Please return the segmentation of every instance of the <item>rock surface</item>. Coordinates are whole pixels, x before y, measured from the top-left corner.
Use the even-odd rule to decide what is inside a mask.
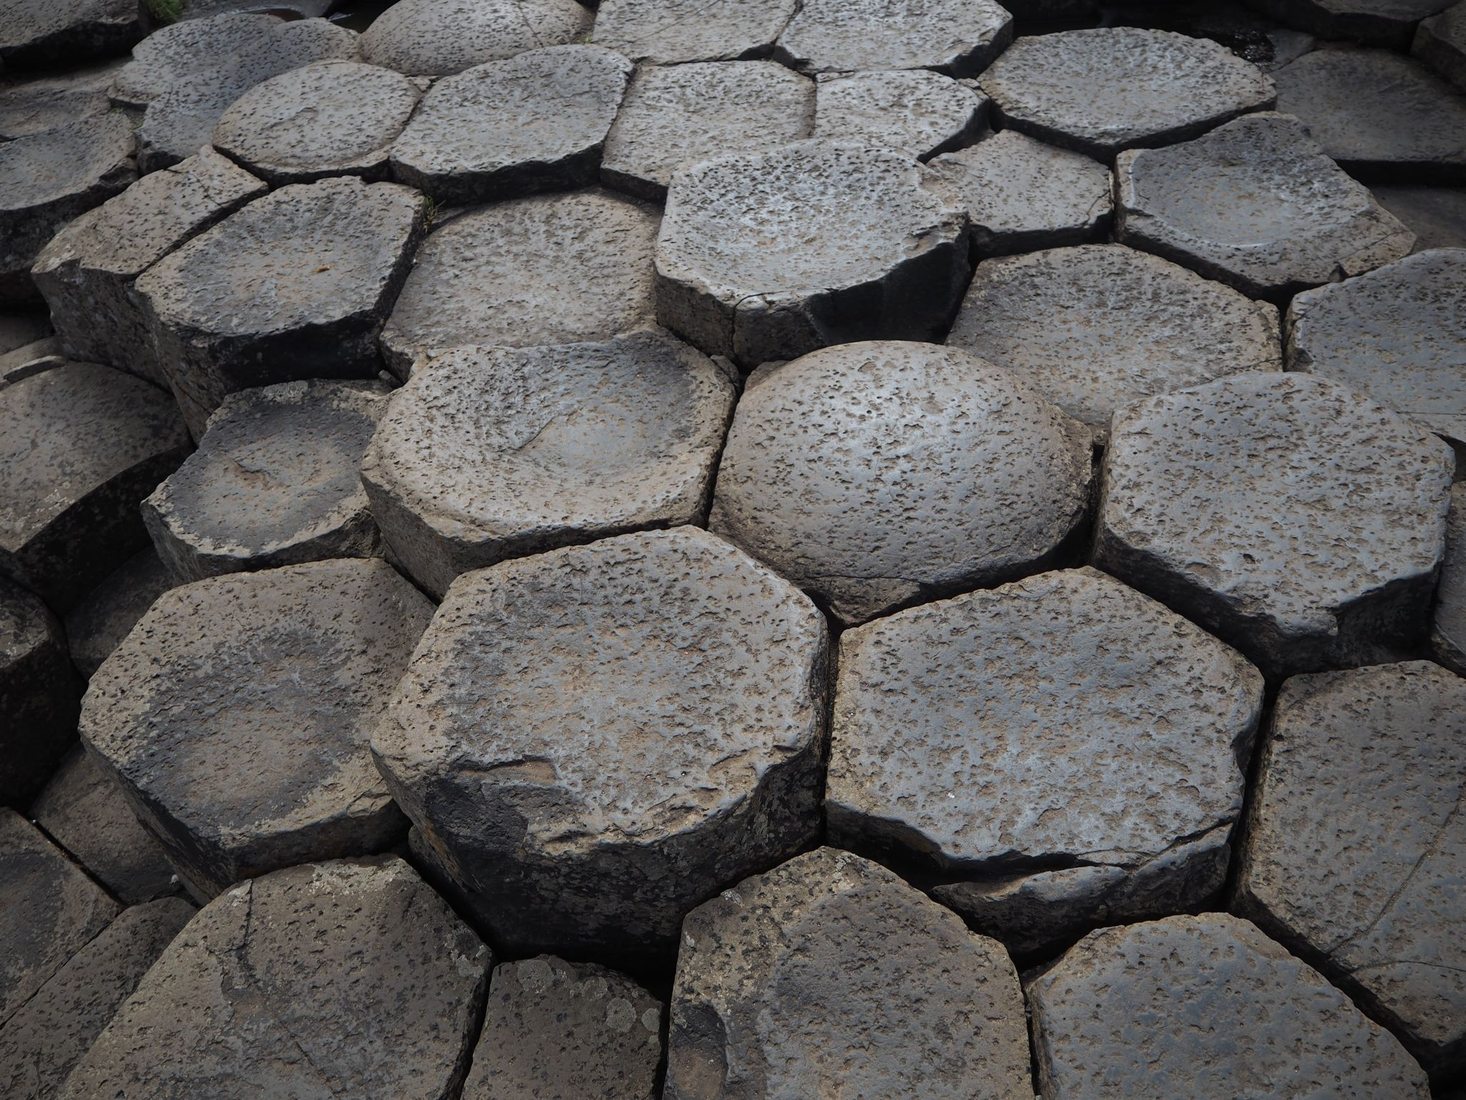
[[[1248,0],[1251,5],[1293,26],[1299,27],[1324,39],[1348,39],[1375,45],[1403,49],[1409,46],[1416,23],[1423,18],[1437,13],[1450,4],[1452,0]]]
[[[1453,488],[1447,528],[1446,551],[1438,587],[1431,634],[1431,648],[1436,659],[1462,676],[1466,676],[1466,487],[1459,483]]]
[[[501,60],[529,50],[580,41],[590,29],[592,13],[573,0],[399,0],[373,22],[360,41],[364,60],[411,75],[441,76],[454,74],[486,62]]]
[[[58,623],[44,604],[29,592],[0,577],[0,715],[5,719],[0,725],[0,805],[24,806],[46,781],[74,740],[81,687],[68,660],[65,640]]]
[[[1376,185],[1371,191],[1378,203],[1407,227],[1416,236],[1414,252],[1437,248],[1466,248],[1466,190],[1440,187],[1412,185]]]
[[[134,0],[0,0],[0,60],[6,67],[25,66],[109,55],[123,52],[146,33],[142,6]]]
[[[1439,75],[1466,92],[1466,0],[1462,1],[1419,23],[1410,51]]]
[[[78,119],[106,113],[112,106],[108,91],[120,66],[116,60],[82,69],[51,74],[0,86],[0,137],[8,139],[35,134],[74,122]]]
[[[129,632],[155,599],[175,584],[150,545],[131,557],[99,583],[67,616],[64,626],[72,661],[83,676],[89,678]]]
[[[972,143],[984,130],[988,104],[986,97],[952,78],[924,70],[897,70],[832,76],[819,80],[814,135],[818,139],[856,142],[892,149],[924,162],[937,154]]]
[[[711,6],[702,0],[606,0],[598,6],[591,40],[639,62],[670,65],[688,62],[722,61],[765,56],[799,6],[798,0],[724,0]]]
[[[955,76],[971,76],[983,70],[1012,39],[1012,21],[1007,10],[991,0],[803,0],[777,40],[775,56],[796,69],[811,72],[834,72],[930,68]]]

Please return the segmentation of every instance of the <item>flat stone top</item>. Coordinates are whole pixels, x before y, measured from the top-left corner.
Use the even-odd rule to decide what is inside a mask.
[[[441,773],[481,774],[485,799],[510,800],[523,819],[521,847],[555,848],[588,837],[623,844],[655,840],[727,812],[748,797],[770,767],[808,748],[822,724],[816,669],[823,667],[826,629],[813,604],[776,575],[700,528],[679,528],[617,537],[502,564],[461,576],[450,588],[398,689],[390,714],[373,740],[373,750],[406,788],[423,787]],[[526,795],[537,784],[554,793],[552,799]]]
[[[604,0],[598,7],[590,40],[635,60],[659,64],[739,59],[767,52],[799,6],[797,0],[723,0],[710,6],[705,0]]]
[[[42,58],[116,52],[143,35],[142,9],[130,0],[0,0],[0,56],[23,54],[28,62]]]
[[[1443,187],[1407,185],[1375,185],[1371,190],[1379,204],[1409,228],[1416,238],[1413,250],[1420,251],[1436,248],[1466,248],[1466,189]]]
[[[1008,11],[992,0],[803,0],[778,40],[776,55],[800,70],[815,72],[932,68],[960,76],[976,74],[1011,38],[1011,18]]]
[[[72,71],[13,82],[0,83],[0,137],[13,138],[38,133],[64,125],[85,116],[105,113],[111,106],[108,91],[122,64],[118,59]]]
[[[205,19],[183,21],[160,28],[142,40],[133,50],[132,59],[119,72],[111,90],[112,99],[121,104],[140,107],[186,81],[257,59],[262,44],[274,41],[286,25],[274,15],[232,13]]]
[[[898,70],[825,77],[819,81],[814,137],[881,146],[924,160],[941,151],[972,141],[984,126],[988,104],[987,98],[963,83],[946,76],[925,70]]]
[[[134,137],[131,124],[121,112],[111,111],[79,119],[43,132],[0,143],[0,217],[28,214],[64,200],[73,199],[102,184],[115,190],[121,190],[131,172]]]
[[[411,75],[449,75],[485,62],[507,58],[527,50],[579,41],[590,30],[593,14],[574,0],[398,0],[374,21],[360,39],[363,59]]]

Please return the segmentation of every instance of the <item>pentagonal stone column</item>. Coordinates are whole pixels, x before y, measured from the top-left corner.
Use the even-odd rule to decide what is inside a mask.
[[[924,70],[896,70],[821,77],[818,86],[814,137],[826,140],[850,141],[893,149],[923,162],[940,153],[972,143],[985,128],[988,98],[952,78]]]
[[[341,560],[214,578],[172,590],[159,599],[92,679],[80,722],[83,739],[118,778],[143,822],[159,837],[192,891],[210,897],[233,882],[305,860],[381,850],[399,838],[405,825],[372,766],[366,743],[432,611],[431,604],[382,561]]]
[[[803,0],[776,42],[775,56],[795,68],[810,72],[833,72],[928,68],[956,76],[970,76],[984,69],[1012,40],[1012,20],[1007,11],[992,0]]]
[[[691,62],[720,61],[766,56],[780,33],[798,8],[797,0],[725,0],[710,6],[700,0],[607,0],[598,7],[591,40],[639,62],[669,65]]]
[[[46,781],[73,743],[81,686],[67,656],[66,641],[59,624],[42,602],[29,592],[0,577],[0,714],[6,718],[0,729],[0,804],[23,806]]]
[[[1431,647],[1436,660],[1466,677],[1466,487],[1459,483],[1453,488],[1447,529],[1446,548],[1437,595],[1431,633]]]
[[[1245,374],[1141,402],[1117,415],[1105,459],[1094,560],[1098,566],[1172,606],[1241,650],[1271,675],[1368,663],[1420,642],[1428,626],[1431,597],[1442,556],[1448,495],[1454,462],[1448,445],[1412,422],[1336,383],[1303,374]]]
[[[8,0],[0,25],[0,61],[7,66],[41,64],[60,61],[73,62],[79,57],[93,57],[122,53],[147,32],[143,9],[130,0]]]
[[[573,0],[400,0],[375,19],[360,41],[363,59],[411,75],[443,76],[453,74],[486,62],[504,59],[529,50],[580,41],[590,29],[593,13]]]
[[[998,943],[967,931],[959,919],[880,866],[836,849],[821,848],[743,882],[693,911],[684,923],[671,1011],[666,1096],[671,1100],[700,1100],[736,1096],[825,1096],[858,1086],[864,1095],[955,1100],[977,1096],[1018,1100],[1032,1096],[1023,1001],[1014,967]]]
[[[796,851],[816,833],[826,658],[825,622],[811,603],[784,581],[717,538],[695,528],[621,536],[467,573],[451,587],[397,692],[392,711],[372,742],[380,769],[439,864],[461,889],[474,914],[507,949],[551,948],[632,955],[669,948],[686,911],[736,879]]]

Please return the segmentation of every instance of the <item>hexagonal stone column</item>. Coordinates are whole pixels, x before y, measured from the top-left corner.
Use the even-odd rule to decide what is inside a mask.
[[[1140,402],[1117,415],[1105,459],[1094,558],[1096,565],[1165,602],[1240,649],[1272,676],[1366,663],[1422,640],[1443,551],[1446,507],[1454,462],[1449,447],[1424,429],[1343,386],[1308,374],[1244,374]]]
[[[989,100],[966,84],[927,70],[899,70],[824,76],[819,79],[814,137],[825,140],[847,141],[889,148],[924,161],[941,152],[972,143],[985,128]]]
[[[1447,529],[1446,551],[1441,573],[1431,631],[1431,649],[1436,659],[1462,676],[1466,676],[1466,486],[1458,484],[1453,488]]]
[[[382,850],[400,838],[404,824],[366,753],[368,739],[433,609],[413,587],[381,561],[339,560],[203,580],[163,594],[93,678],[83,707],[80,730],[87,745],[119,779],[140,818],[160,840],[192,891],[210,897],[233,882],[311,859]]]
[[[593,14],[574,0],[398,0],[372,22],[360,41],[363,59],[411,75],[443,76],[457,73],[482,63],[508,58],[528,50],[580,41],[589,30]]]
[[[670,947],[684,913],[723,887],[799,849],[816,835],[827,656],[825,622],[805,596],[736,549],[695,527],[621,536],[467,573],[450,588],[372,744],[379,768],[441,868],[456,882],[473,914],[507,950],[550,949],[613,953],[621,959]]]
[[[207,1095],[221,1100],[250,1100],[266,1095],[392,1097],[402,1100],[432,1100],[456,1093],[464,1071],[491,960],[489,950],[402,860],[383,858],[304,865],[237,886],[201,910],[162,955],[72,1073],[60,1100],[83,1100],[104,1095]]]
[[[1234,905],[1304,957],[1313,959],[1379,1021],[1390,1026],[1440,1080],[1457,1079],[1466,1060],[1466,917],[1459,904],[1459,885],[1466,872],[1466,821],[1460,814],[1466,768],[1466,681],[1426,661],[1293,678],[1281,690],[1261,759]]]
[[[0,577],[0,712],[6,719],[0,730],[0,805],[24,806],[45,783],[73,742],[81,688],[67,655],[66,640],[59,624],[39,598]]]
[[[591,40],[637,61],[666,65],[688,62],[722,61],[765,56],[798,7],[797,0],[723,0],[712,6],[700,0],[605,0],[597,9]]]
[[[147,32],[143,8],[130,0],[7,0],[0,12],[0,61],[7,66],[26,66],[122,53]]]
[[[1411,48],[1412,54],[1459,89],[1466,90],[1466,2],[1460,2],[1422,21],[1417,28]]]
[[[809,141],[761,153],[733,154],[685,167],[673,177],[656,251],[657,319],[708,353],[728,355],[745,367],[801,355],[827,345],[862,339],[931,339],[945,327],[970,269],[964,241],[965,216],[938,190],[924,169],[899,153],[871,146]]]
[[[1430,1094],[1419,1066],[1387,1031],[1370,1021],[1340,992],[1247,922],[1221,914],[1186,916],[1092,933],[1026,986],[1034,1021],[1034,1043],[1041,1095],[1047,1100],[1118,1095],[1146,1100],[1183,1096],[1214,1100],[1235,1097],[1241,1080],[1259,1095],[1424,1098]]]
[[[734,398],[733,386],[716,363],[664,333],[647,331],[607,342],[524,349],[462,348],[432,358],[394,398],[361,467],[374,514],[395,557],[420,584],[441,597],[458,574],[510,558],[632,530],[701,522]]]
[[[1087,433],[1074,422],[999,369],[965,352],[929,344],[868,342],[825,349],[786,364],[773,364],[752,375],[737,408],[720,466],[709,525],[815,594],[843,623],[856,623],[935,595],[1009,579],[1049,562],[1084,519],[1092,464]]]
[[[972,76],[986,67],[1012,40],[1012,20],[1007,11],[992,0],[803,0],[776,42],[775,57],[797,69],[810,72],[844,72],[866,70],[933,69],[955,76]]]
[[[859,1095],[928,1097],[934,1100],[980,1097],[1026,1100],[1032,1095],[1023,1001],[1013,965],[998,943],[967,931],[959,919],[877,864],[831,848],[821,848],[750,878],[691,912],[683,926],[672,1005],[665,1095],[671,1100],[711,1100],[718,1097]]]

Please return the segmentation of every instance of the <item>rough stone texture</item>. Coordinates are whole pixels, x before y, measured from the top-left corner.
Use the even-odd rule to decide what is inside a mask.
[[[208,417],[232,391],[303,378],[375,376],[380,366],[377,337],[411,265],[413,252],[423,231],[426,199],[401,185],[342,178],[286,187],[254,201],[153,266],[135,283],[164,369],[193,434],[201,435]]]
[[[635,74],[606,141],[600,175],[607,184],[652,200],[662,200],[675,170],[683,165],[730,153],[763,151],[810,137],[815,111],[815,85],[809,79],[770,61],[734,61],[715,63],[641,67]],[[606,0],[601,9],[604,14],[613,0]]]
[[[159,555],[176,581],[187,581],[234,571],[259,569],[330,558],[378,556],[382,543],[359,476],[360,460],[387,405],[388,388],[380,382],[297,381],[231,395],[213,415],[196,451],[142,503],[143,517]]]
[[[347,6],[346,0],[187,0],[180,17],[185,20],[204,18],[232,12],[263,12],[278,13],[287,12],[300,18],[315,18],[327,16],[334,8]]]
[[[462,1100],[499,1100],[506,1097],[555,1097],[615,1100],[651,1100],[656,1096],[655,1079],[662,1052],[660,1003],[633,981],[606,967],[566,962],[548,955],[498,966],[493,972],[483,1025]]]
[[[375,20],[360,40],[363,59],[411,75],[450,75],[489,61],[502,60],[529,50],[579,41],[589,32],[593,14],[574,0],[399,0]]]
[[[612,341],[526,349],[461,348],[431,359],[394,398],[362,466],[362,477],[391,553],[421,585],[441,597],[458,574],[498,561],[631,530],[703,522],[713,474],[734,401],[734,388],[716,363],[664,333],[639,333]]]
[[[392,1097],[396,1100],[433,1100],[458,1094],[491,961],[489,950],[399,858],[386,858],[295,867],[236,887],[198,912],[148,973],[70,1076],[61,1100],[116,1096],[149,1100],[205,1096],[219,1100],[254,1100],[261,1097]]]
[[[160,840],[192,891],[209,897],[233,882],[303,861],[383,849],[398,839],[405,825],[374,771],[366,743],[432,611],[431,603],[381,561],[340,560],[213,578],[165,592],[93,678],[82,710],[81,731],[86,744],[120,780],[139,817]]]
[[[142,6],[135,0],[0,0],[0,61],[5,67],[26,66],[56,62],[74,62],[79,59],[122,53],[146,33]]]
[[[1389,1033],[1365,1017],[1342,993],[1247,922],[1221,914],[1186,916],[1092,933],[1026,987],[1034,1019],[1034,1044],[1041,1093],[1045,1100],[1113,1096],[1160,1100],[1183,1096],[1206,1100],[1226,1100],[1238,1096],[1321,1096],[1375,1100],[1430,1096],[1422,1071]]]
[[[1378,203],[1407,227],[1416,237],[1414,248],[1416,252],[1437,248],[1466,248],[1466,190],[1424,186],[1377,186],[1371,190]]]
[[[1032,1095],[1023,1001],[1016,974],[1000,944],[968,932],[956,915],[935,904],[884,868],[847,853],[824,847],[747,880],[694,910],[684,923],[671,1011],[666,1096],[670,1100],[804,1096],[920,1096],[934,1100],[1026,1100]]]
[[[1234,286],[1253,297],[1286,298],[1303,289],[1361,273],[1409,254],[1414,236],[1320,150],[1295,118],[1266,112],[1237,119],[1196,140],[1165,149],[1125,151],[1116,161],[1119,240],[1160,254]]]
[[[1466,482],[1453,487],[1447,530],[1446,552],[1438,588],[1431,635],[1431,648],[1436,659],[1462,676],[1466,676]]]
[[[1010,371],[1092,429],[1098,442],[1104,442],[1115,410],[1152,395],[1202,383],[1243,370],[1282,370],[1279,315],[1274,306],[1249,300],[1237,292],[1166,261],[1120,245],[1095,244],[988,261],[979,265],[947,341]]]
[[[933,156],[971,143],[984,131],[988,98],[952,78],[924,70],[896,70],[821,77],[818,86],[814,136],[819,139],[848,141],[888,148],[923,161]]]
[[[1272,80],[1217,42],[1168,32],[1129,27],[1109,27],[1022,37],[980,77],[981,89],[992,98],[994,114],[1004,124],[1047,141],[1108,160],[1121,150],[1135,145],[1161,145],[1192,137],[1240,113],[1270,106],[1276,95]]]
[[[81,118],[106,113],[111,107],[108,91],[121,65],[116,60],[83,69],[43,76],[0,86],[0,137],[9,139],[38,133],[71,123]]]
[[[804,0],[776,42],[775,56],[801,71],[822,72],[931,68],[955,76],[971,76],[981,71],[1010,43],[1013,23],[1007,10],[991,0]]]
[[[196,81],[211,72],[218,72],[262,52],[260,42],[273,42],[283,25],[277,18],[263,14],[228,14],[213,18],[180,23],[158,29],[137,45],[130,60],[120,70],[111,89],[111,99],[127,107],[143,108],[173,87]]]
[[[74,740],[80,687],[69,661],[60,626],[42,602],[26,591],[0,577],[0,724],[0,805],[24,805],[45,782]]]
[[[1414,55],[1441,76],[1466,92],[1466,0],[1462,1],[1422,21],[1416,31],[1411,50]]]
[[[64,362],[60,355],[60,341],[54,337],[48,337],[34,343],[0,355],[0,387]]]
[[[812,592],[844,623],[859,622],[935,594],[1011,579],[1051,559],[1086,516],[1091,468],[1089,439],[1080,426],[999,369],[965,352],[929,344],[870,342],[824,349],[787,364],[773,364],[753,374],[737,407],[720,468],[709,525]]]
[[[142,308],[131,291],[136,278],[162,257],[266,190],[265,184],[209,148],[172,167],[146,176],[110,200],[70,222],[40,251],[31,274],[51,313],[64,352],[76,359],[115,366],[166,386],[167,378],[156,357]]]
[[[507,950],[597,950],[625,957],[671,946],[684,913],[720,888],[807,845],[817,828],[827,653],[825,622],[811,603],[784,581],[731,546],[694,527],[630,535],[506,563],[467,575],[451,586],[372,743],[379,768],[441,867],[464,890],[472,912]]]
[[[1449,447],[1420,426],[1337,383],[1306,374],[1244,374],[1140,402],[1117,415],[1105,458],[1094,562],[1176,609],[1239,649],[1273,675],[1368,663],[1420,641],[1428,625],[1431,596],[1441,559],[1453,459]]]
[[[10,1100],[45,1100],[56,1095],[75,1063],[81,1058],[149,968],[194,913],[194,908],[183,899],[171,898],[128,909],[74,956],[0,1029],[0,1092]]]
[[[1262,755],[1237,886],[1235,908],[1327,972],[1374,1017],[1395,1031],[1432,1073],[1448,1079],[1466,1064],[1466,917],[1458,903],[1459,884],[1466,873],[1466,820],[1459,814],[1466,774],[1466,680],[1423,660],[1291,679],[1279,695]]]
[[[729,60],[765,56],[799,6],[797,0],[723,0],[711,5],[702,0],[605,0],[599,6],[590,40],[640,62],[659,64]]]
[[[137,504],[182,461],[188,450],[187,434],[169,395],[136,377],[99,365],[65,362],[0,387],[0,536],[0,570],[41,596],[54,611],[66,613],[123,559],[147,543]]]
[[[392,168],[396,177],[445,202],[475,202],[532,192],[581,186],[596,181],[602,148],[632,73],[632,64],[618,54],[596,47],[570,45],[530,51],[507,60],[488,63],[438,81],[425,96],[419,110],[392,149]]]
[[[1444,9],[1452,0],[1248,0],[1249,4],[1293,26],[1301,28],[1323,39],[1346,39],[1403,50],[1408,47],[1417,22]]]
[[[659,218],[651,207],[592,191],[515,200],[470,211],[437,224],[423,245],[382,334],[382,350],[392,371],[405,380],[418,355],[438,349],[474,345],[524,347],[603,339],[644,326],[652,318],[653,248]]]
[[[155,599],[175,584],[150,545],[131,557],[99,583],[67,616],[64,626],[72,661],[83,676],[89,678],[129,632]]]
[[[937,190],[925,168],[891,150],[855,144],[807,141],[764,152],[732,154],[685,167],[673,177],[656,251],[657,319],[710,354],[725,354],[744,366],[801,355],[827,345],[863,339],[931,339],[944,329],[970,270],[965,245],[965,215]]]

